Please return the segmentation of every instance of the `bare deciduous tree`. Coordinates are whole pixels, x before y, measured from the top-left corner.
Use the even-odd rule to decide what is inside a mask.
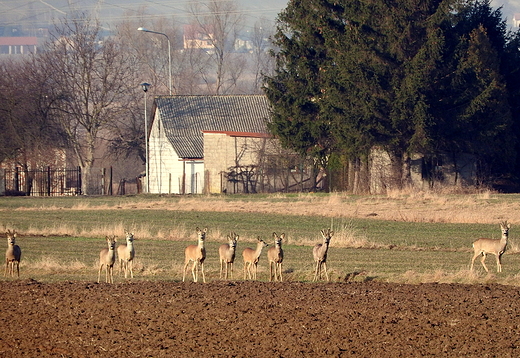
[[[216,94],[223,94],[228,92],[235,87],[239,76],[236,75],[244,69],[244,63],[237,62],[231,55],[238,33],[241,29],[243,21],[236,2],[227,0],[209,0],[205,3],[197,2],[191,2],[189,6],[188,10],[192,16],[197,27],[197,31],[201,31],[202,33],[212,46],[211,50],[206,51],[207,56],[211,59],[215,69],[213,92]],[[209,86],[212,82],[209,77],[205,77],[205,81]]]
[[[48,109],[52,99],[48,94],[49,75],[38,68],[33,57],[24,57],[16,60],[6,59],[0,63],[0,161],[9,158],[14,165],[23,169],[26,178],[23,191],[29,194],[32,182],[29,176],[29,170],[48,166],[52,163],[57,163],[56,154],[52,149],[62,148],[62,144],[55,128],[52,124]]]
[[[65,19],[57,26],[51,40],[46,45],[45,51],[39,55],[40,64],[53,76],[52,97],[61,99],[54,108],[54,119],[58,121],[68,145],[74,152],[83,173],[82,192],[89,195],[91,173],[95,160],[95,150],[103,133],[117,117],[124,116],[127,107],[129,88],[134,87],[133,71],[134,59],[126,54],[115,41],[109,38],[103,38],[101,25],[84,14],[71,20]]]
[[[274,67],[273,57],[269,55],[268,51],[271,45],[269,38],[273,35],[273,29],[274,27],[272,23],[266,19],[262,19],[254,24],[251,40],[252,44],[253,66],[252,70],[254,75],[253,88],[253,92],[261,93],[261,88],[263,84],[263,75],[270,75]]]

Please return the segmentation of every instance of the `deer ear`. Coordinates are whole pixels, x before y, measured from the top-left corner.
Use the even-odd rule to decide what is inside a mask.
[[[285,237],[285,233],[282,233],[280,236],[281,239],[284,239]]]

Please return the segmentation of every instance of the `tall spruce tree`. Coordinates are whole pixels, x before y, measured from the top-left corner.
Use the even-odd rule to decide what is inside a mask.
[[[514,161],[514,136],[511,130],[512,116],[508,95],[508,89],[505,79],[509,76],[502,63],[506,60],[505,49],[508,35],[500,9],[492,10],[489,1],[476,1],[460,9],[453,18],[453,26],[450,32],[446,32],[446,37],[450,37],[451,46],[447,47],[445,56],[447,65],[442,70],[437,93],[432,93],[432,103],[436,103],[435,123],[430,129],[431,135],[436,144],[432,151],[442,151],[448,153],[455,158],[464,154],[473,154],[480,165],[481,173],[489,177],[493,173],[497,174],[507,168],[511,169]]]
[[[272,105],[272,121],[269,125],[271,130],[280,140],[283,145],[296,151],[304,156],[311,156],[315,161],[315,169],[326,167],[329,156],[335,147],[331,133],[331,124],[319,103],[326,84],[322,77],[323,71],[330,61],[320,28],[320,23],[323,16],[323,9],[319,0],[293,0],[279,16],[276,32],[272,43],[280,50],[273,53],[277,65],[273,77],[266,77],[266,82],[264,90]]]

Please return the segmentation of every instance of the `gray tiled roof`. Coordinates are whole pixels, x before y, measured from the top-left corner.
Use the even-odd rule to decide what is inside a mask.
[[[267,134],[268,132],[266,123],[269,117],[269,105],[267,99],[264,95],[232,95],[214,96],[161,96],[155,98],[155,104],[163,124],[166,136],[179,156],[183,158],[203,158],[203,131],[222,131],[256,133]]]

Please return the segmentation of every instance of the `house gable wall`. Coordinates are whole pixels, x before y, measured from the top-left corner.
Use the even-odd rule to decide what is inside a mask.
[[[151,129],[149,137],[149,183],[150,187],[148,193],[167,194],[178,194],[201,193],[203,186],[203,179],[204,165],[202,160],[195,159],[191,160],[184,160],[178,156],[166,136],[159,113],[160,112],[156,112],[156,116]]]
[[[229,172],[230,168],[237,166],[245,166],[258,165],[259,159],[259,151],[265,146],[266,138],[258,138],[242,136],[231,136],[225,133],[208,133],[204,132],[204,155],[205,177],[205,193],[221,193],[225,189],[230,192],[235,192],[228,187],[233,183],[228,183],[225,173]]]

